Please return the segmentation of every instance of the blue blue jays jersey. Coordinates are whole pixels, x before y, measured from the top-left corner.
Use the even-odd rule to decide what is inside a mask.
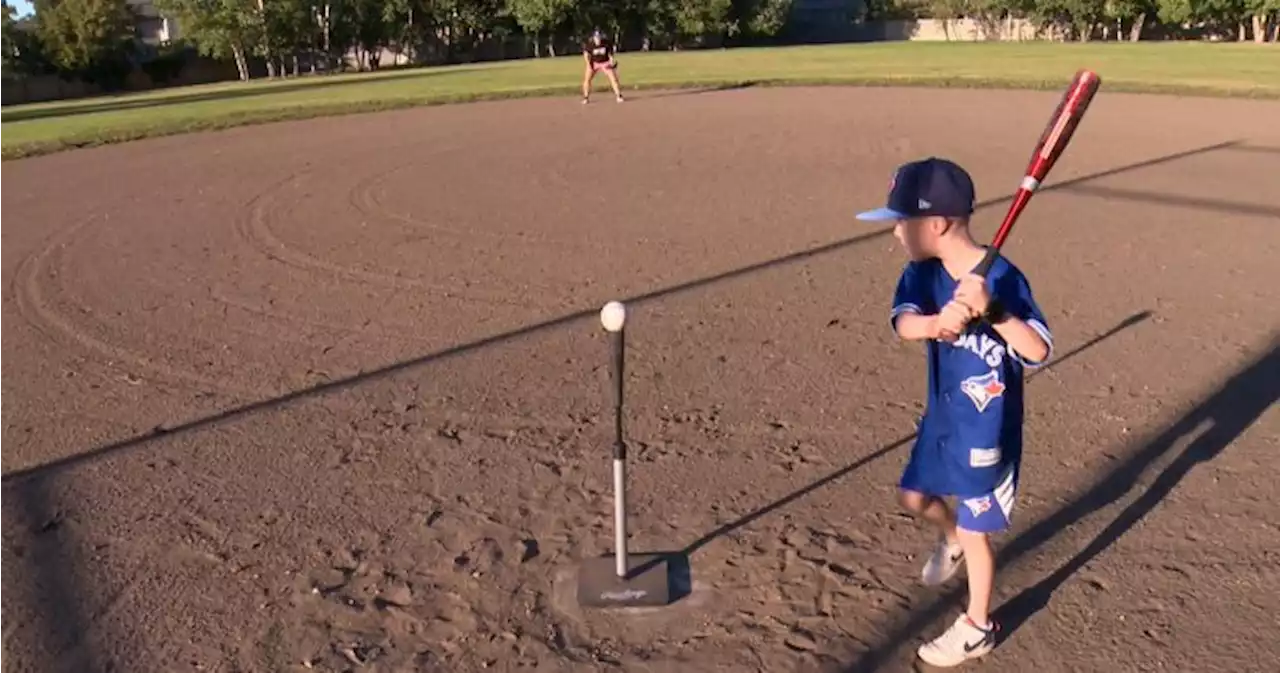
[[[926,408],[902,487],[931,494],[973,497],[987,494],[1021,465],[1024,367],[1037,367],[1043,362],[1032,362],[1012,351],[991,325],[979,322],[953,342],[927,341],[928,385]],[[907,311],[927,315],[937,314],[952,297],[958,284],[938,259],[908,263],[899,280],[893,302],[892,321]],[[989,295],[1002,304],[1008,314],[1024,320],[1044,338],[1052,353],[1052,336],[1025,277],[1014,265],[999,257],[985,279]]]

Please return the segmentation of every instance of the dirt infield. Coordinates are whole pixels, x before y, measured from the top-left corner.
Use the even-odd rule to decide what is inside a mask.
[[[881,203],[892,167],[921,154],[947,155],[970,167],[978,182],[983,235],[993,231],[1056,93],[820,88],[639,95],[623,106],[563,99],[478,104],[309,121],[154,140],[7,163],[3,272],[3,671],[911,671],[915,646],[950,622],[964,597],[960,577],[940,593],[917,583],[928,534],[897,511],[892,494],[924,394],[921,352],[892,340],[886,312],[903,258],[885,229],[854,222],[853,211]],[[1000,542],[1003,645],[971,671],[1273,671],[1278,669],[1280,449],[1279,193],[1280,103],[1103,95],[1007,249],[1030,277],[1055,332],[1057,362],[1028,383],[1027,451],[1015,529]],[[585,613],[574,604],[571,581],[577,561],[611,546],[606,349],[595,311],[611,298],[633,298],[628,354],[634,550],[684,549],[691,557],[695,594],[656,615]]]

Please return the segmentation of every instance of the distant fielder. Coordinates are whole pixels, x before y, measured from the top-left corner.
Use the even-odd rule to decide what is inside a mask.
[[[585,69],[582,90],[582,104],[588,104],[593,80],[597,72],[603,71],[608,78],[616,97],[616,101],[620,103],[624,101],[617,73],[617,64],[615,56],[616,48],[612,41],[605,37],[599,29],[593,31],[591,35],[583,46],[583,56],[585,64]]]
[[[1008,529],[1018,486],[1022,443],[1024,367],[1041,366],[1052,354],[1052,336],[1024,275],[1010,262],[998,257],[986,277],[972,273],[986,253],[969,232],[969,219],[974,209],[974,187],[968,172],[948,160],[931,158],[900,166],[891,185],[887,207],[859,214],[859,220],[895,221],[894,233],[911,258],[898,280],[890,319],[897,335],[907,341],[925,341],[928,366],[927,403],[915,443],[900,482],[899,501],[906,510],[938,527],[939,542],[924,566],[921,577],[926,585],[939,585],[952,578],[963,562],[967,564],[969,597],[967,609],[943,635],[919,647],[918,656],[932,666],[954,666],[993,650],[998,628],[989,615],[995,569],[994,554],[988,536]],[[944,497],[959,500],[954,509]]]

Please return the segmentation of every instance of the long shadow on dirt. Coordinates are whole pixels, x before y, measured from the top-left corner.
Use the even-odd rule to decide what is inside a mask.
[[[436,361],[460,355],[595,316],[599,308],[594,307],[573,313],[358,374],[223,411],[183,423],[159,427],[150,432],[131,437],[37,466],[11,471],[3,475],[3,485],[58,472],[69,467],[125,450],[138,448],[159,437],[200,429],[249,414],[281,407],[296,401],[346,389]],[[753,264],[729,271],[667,287],[625,299],[627,303],[637,304],[743,277],[762,270],[804,261],[890,236],[893,229],[885,228]],[[1235,146],[1240,141],[1227,141],[1122,166],[1043,187],[1040,191],[1052,191],[1098,179],[1212,152]],[[1009,202],[1013,196],[1004,196],[977,204],[979,209],[991,208]]]
[[[1137,448],[1125,461],[1068,504],[1037,523],[998,553],[998,567],[1008,566],[1098,510],[1124,498],[1139,487],[1138,480],[1142,473],[1166,456],[1180,441],[1191,438],[1189,443],[1095,539],[1052,574],[1015,596],[996,611],[995,618],[1002,622],[1006,639],[1049,603],[1055,590],[1087,563],[1109,547],[1158,505],[1196,465],[1213,460],[1280,398],[1280,334],[1274,334],[1268,351],[1226,381],[1222,387],[1154,438]],[[881,644],[839,669],[845,673],[868,673],[889,662],[907,642],[947,612],[956,609],[966,590],[961,586],[907,617]]]
[[[1020,537],[1009,550],[1010,555],[1035,548],[1052,537],[1055,532],[1073,524],[1093,511],[1117,501],[1133,488],[1135,479],[1142,470],[1166,453],[1181,440],[1194,437],[1187,446],[1152,482],[1142,494],[1131,503],[1088,545],[1052,574],[1008,601],[997,613],[1007,638],[1048,603],[1054,591],[1076,572],[1104,551],[1155,508],[1196,465],[1213,460],[1280,398],[1280,343],[1271,351],[1232,378],[1218,391],[1148,444],[1123,465],[1079,498]]]
[[[681,554],[690,555],[716,539],[748,525],[761,518],[796,501],[817,490],[898,449],[908,445],[917,436],[913,433],[897,440],[779,499],[723,525],[697,539],[681,550]],[[1086,342],[1057,358],[1049,365],[1026,377],[1031,380],[1042,373],[1060,367],[1062,363],[1086,351],[1095,345],[1151,317],[1151,311],[1142,311],[1127,318],[1105,332],[1097,335]]]
[[[700,85],[676,88],[665,88],[661,85],[652,86],[639,88],[640,94],[635,100],[659,100],[664,98],[701,95],[706,94],[741,90],[760,86],[759,82],[748,80],[736,82],[730,82],[712,85]]]
[[[48,479],[22,483],[4,496],[4,518],[5,526],[3,547],[6,590],[30,597],[22,599],[20,609],[27,614],[6,613],[6,650],[10,623],[29,617],[37,623],[36,628],[43,634],[41,642],[46,648],[39,662],[25,662],[31,669],[51,672],[72,671],[90,673],[112,670],[112,662],[101,659],[88,640],[93,620],[85,607],[83,565],[76,552],[75,531],[68,526],[73,513],[58,505],[50,493]]]
[[[1273,219],[1280,218],[1280,207],[1193,196],[1089,185],[1078,185],[1064,189],[1067,193],[1172,207],[1203,210],[1222,214],[1254,216]]]

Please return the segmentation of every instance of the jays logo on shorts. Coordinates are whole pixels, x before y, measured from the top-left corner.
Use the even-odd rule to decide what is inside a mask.
[[[957,510],[957,526],[968,531],[987,533],[1001,532],[1009,527],[1016,496],[1017,483],[1015,470],[1010,469],[991,493],[976,497],[959,499],[959,506]]]

